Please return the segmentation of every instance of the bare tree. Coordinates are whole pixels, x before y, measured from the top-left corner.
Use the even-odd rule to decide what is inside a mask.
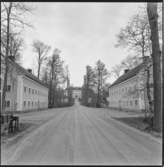
[[[70,77],[69,66],[67,65],[65,65],[63,72],[63,77],[66,81],[66,85],[68,85],[65,87],[69,88],[70,86]]]
[[[142,18],[139,14],[137,15],[133,15],[130,19],[130,20],[125,28],[121,28],[120,32],[117,36],[117,44],[115,45],[116,49],[118,47],[128,48],[128,51],[132,51],[136,54],[135,55],[141,56],[145,56],[146,53],[149,53],[149,36],[150,32],[149,25],[147,21],[147,16],[143,16]]]
[[[8,56],[10,55],[11,39],[13,36],[12,34],[16,35],[20,35],[21,34],[23,29],[27,26],[28,27],[33,27],[33,25],[27,21],[26,17],[25,17],[30,11],[30,13],[35,9],[31,4],[27,4],[23,2],[19,3],[20,2],[2,2],[1,4],[1,47],[3,44],[4,49],[2,50],[1,51],[1,56],[3,56],[5,60],[5,64],[4,79],[2,97],[2,112],[6,111],[5,110],[5,103],[6,93],[6,89],[8,74],[9,65]],[[2,40],[5,36],[6,40]]]
[[[147,9],[149,21],[150,26],[151,30],[152,51],[153,67],[153,71],[154,89],[154,116],[153,125],[153,129],[157,131],[162,131],[162,118],[161,101],[161,58],[161,54],[159,42],[158,22],[157,19],[158,21],[157,7],[157,3],[147,3]]]
[[[72,90],[70,88],[70,77],[69,66],[67,65],[65,65],[63,72],[63,80],[64,78],[63,82],[66,81],[66,87],[68,91],[68,103],[71,103],[72,99]]]
[[[117,43],[115,46],[115,47],[119,47],[128,48],[129,51],[133,52],[133,54],[139,58],[143,59],[144,70],[147,75],[151,74],[150,73],[150,68],[152,65],[151,66],[147,66],[144,60],[147,56],[151,55],[152,51],[151,46],[150,48],[151,43],[150,38],[151,32],[149,23],[146,10],[145,11],[145,6],[142,6],[141,8],[140,6],[140,10],[139,14],[135,15],[130,18],[130,20],[125,28],[121,28],[121,30],[120,32],[117,36]],[[150,76],[147,76],[147,81],[146,79],[145,86],[148,100],[150,100],[151,99],[149,95],[150,90],[148,85],[149,85]]]
[[[66,81],[63,78],[63,65],[64,61],[61,60],[60,55],[59,55],[61,51],[60,50],[56,48],[53,53],[51,57],[50,56],[47,63],[47,67],[49,79],[49,106],[50,108],[55,107],[57,107],[57,96],[56,98],[57,94],[57,90],[60,83],[61,84]]]
[[[46,57],[48,53],[51,48],[50,46],[46,45],[42,42],[38,40],[34,40],[32,44],[33,47],[33,51],[37,53],[38,55],[37,61],[38,65],[38,71],[37,76],[39,79],[40,75],[41,66],[46,59],[48,57]]]
[[[107,69],[106,68],[104,63],[102,63],[99,59],[96,63],[96,67],[94,68],[95,78],[95,82],[97,93],[97,107],[100,107],[100,105],[102,98],[102,93],[103,89],[108,77],[109,77],[109,74]]]
[[[111,76],[112,74],[115,78],[119,78],[121,76],[122,66],[120,64],[116,64],[112,69],[110,73],[111,73]]]
[[[162,45],[162,77],[163,75],[162,79],[162,83],[164,83],[164,69],[163,71],[164,63],[164,33],[162,33],[162,40],[163,38]],[[164,13],[163,11],[162,14],[162,27],[164,27]],[[162,103],[163,101],[164,91],[163,86],[162,89],[163,90],[162,97]],[[164,11],[164,2],[163,0],[162,9]],[[164,108],[163,107],[163,103],[162,104],[162,112]],[[163,158],[163,165],[164,163],[164,156]],[[164,155],[164,154],[163,153],[163,155]]]
[[[125,59],[121,61],[121,65],[122,69],[127,69],[131,70],[132,69],[140,64],[138,57],[139,56],[128,55]]]
[[[86,73],[85,77],[86,75],[85,82],[85,105],[89,106],[88,105],[88,101],[90,97],[91,99],[91,95],[90,95],[92,91],[90,90],[93,90],[95,79],[94,71],[91,66],[87,65],[86,68]]]
[[[47,67],[43,67],[42,72],[42,79],[41,80],[48,86],[50,81],[49,80],[48,67],[46,66]]]

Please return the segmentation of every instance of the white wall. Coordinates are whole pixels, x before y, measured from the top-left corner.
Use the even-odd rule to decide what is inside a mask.
[[[137,111],[144,109],[145,105],[144,107],[143,99],[144,97],[141,96],[139,91],[136,91],[135,86],[137,83],[138,85],[138,77],[134,77],[121,83],[110,88],[109,89],[109,107],[113,107],[118,108],[130,110],[139,110]],[[136,103],[137,100],[137,105]],[[131,88],[131,92],[130,90]]]
[[[22,98],[22,110],[37,109],[38,107],[43,108],[48,108],[48,88],[47,88],[36,82],[27,77],[24,76],[23,79],[23,83],[22,87],[23,85]],[[24,92],[24,86],[26,86],[26,92]],[[24,106],[24,101],[26,101],[26,106]],[[28,102],[30,101],[30,106],[28,106]],[[30,94],[29,92],[29,87],[31,90]],[[34,90],[34,95],[32,92],[33,88]],[[32,107],[32,103],[33,101],[33,105]],[[36,93],[37,90],[37,95]]]

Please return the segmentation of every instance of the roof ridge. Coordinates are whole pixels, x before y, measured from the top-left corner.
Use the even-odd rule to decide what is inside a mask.
[[[112,82],[114,83],[110,85],[109,88],[110,88],[118,84],[131,78],[135,76],[142,68],[144,63],[142,63],[140,64],[127,72],[122,75],[114,82]]]
[[[35,81],[36,82],[37,82],[45,87],[47,87],[47,88],[49,87],[45,85],[45,83],[38,78],[33,74],[31,73],[23,67],[17,63],[11,60],[12,64],[14,64],[17,69],[26,76]]]

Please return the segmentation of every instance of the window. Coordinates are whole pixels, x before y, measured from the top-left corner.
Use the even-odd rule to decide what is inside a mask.
[[[127,86],[126,88],[126,93],[127,91]]]
[[[24,92],[28,91],[27,90],[27,87],[25,85],[24,87]]]
[[[31,88],[29,88],[29,93],[31,93]]]
[[[35,94],[37,95],[37,90],[35,90]]]
[[[28,101],[28,106],[30,106],[30,101]]]
[[[135,105],[138,105],[138,100],[135,100]]]
[[[6,100],[5,103],[5,107],[10,107],[11,103],[10,100]]]
[[[23,105],[24,103],[24,108],[26,105],[26,101],[24,101]]]
[[[124,92],[124,89],[122,89],[122,92]]]
[[[124,105],[124,100],[123,102],[123,107]]]
[[[37,106],[37,102],[35,102],[35,106]]]
[[[38,96],[40,94],[39,90],[38,92]]]
[[[7,92],[11,92],[11,85],[6,85],[6,90]]]
[[[130,106],[132,106],[132,100],[130,100]]]
[[[32,107],[34,103],[32,100]]]
[[[34,94],[34,89],[32,89],[32,94]]]

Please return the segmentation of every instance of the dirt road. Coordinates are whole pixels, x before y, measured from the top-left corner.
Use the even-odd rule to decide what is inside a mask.
[[[115,112],[108,109],[95,109],[82,106],[77,104],[71,107],[60,109],[55,109],[39,112],[33,115],[27,114],[20,116],[20,119],[25,120],[45,120],[42,124],[23,138],[11,148],[12,155],[8,156],[8,158],[2,157],[2,164],[27,165],[33,164],[34,165],[72,165],[70,164],[79,165],[85,165],[89,164],[94,165],[162,165],[162,147],[161,143],[139,133],[131,128],[118,123],[109,117],[119,112],[122,114],[119,110]],[[5,149],[1,151],[5,154]]]

